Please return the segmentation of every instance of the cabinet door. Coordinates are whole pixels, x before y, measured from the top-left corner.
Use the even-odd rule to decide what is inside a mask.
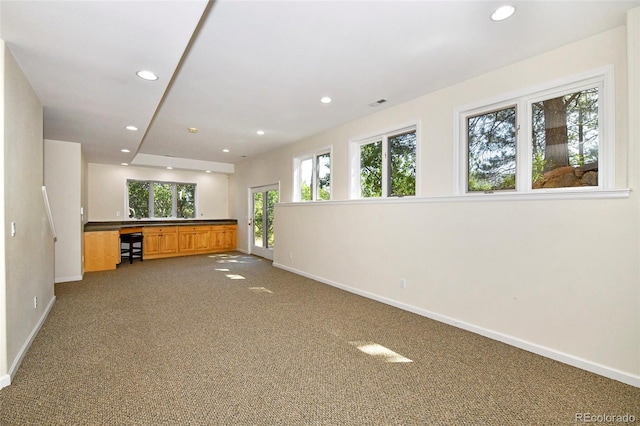
[[[224,242],[224,248],[227,250],[235,250],[237,245],[237,229],[234,225],[225,227]]]
[[[178,235],[177,231],[172,231],[170,232],[164,232],[161,234],[160,245],[160,252],[164,254],[169,253],[177,253],[178,249]]]
[[[210,227],[200,227],[203,229],[199,229],[194,233],[195,241],[195,251],[207,251],[210,246]]]
[[[178,232],[178,252],[193,252],[195,249],[195,235],[193,231],[188,231],[184,232]]]
[[[219,251],[224,249],[225,242],[224,241],[225,235],[224,226],[212,226],[211,229],[210,245],[210,249]]]
[[[98,231],[96,232],[88,232],[84,233],[84,268],[85,272],[97,271],[115,269],[119,259],[120,250],[119,249],[119,231]]]
[[[160,233],[156,232],[145,232],[144,235],[143,246],[143,250],[144,256],[151,255],[156,255],[160,253]]]

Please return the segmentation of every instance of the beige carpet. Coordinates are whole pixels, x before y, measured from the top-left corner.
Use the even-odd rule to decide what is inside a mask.
[[[629,386],[271,267],[269,262],[237,253],[226,255],[198,256],[122,264],[116,271],[87,273],[82,282],[56,284],[57,301],[10,387],[0,390],[0,425],[23,425],[576,425],[576,413],[640,416],[640,389]],[[356,342],[376,343],[413,362],[386,362],[395,358],[362,352]]]

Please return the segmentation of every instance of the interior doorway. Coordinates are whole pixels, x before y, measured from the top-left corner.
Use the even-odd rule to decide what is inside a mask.
[[[275,205],[279,200],[279,184],[275,184],[265,186],[250,188],[249,193],[249,224],[250,228],[249,237],[249,241],[250,253],[263,257],[273,261],[273,250],[275,242],[274,227],[273,228],[274,216],[274,209]]]

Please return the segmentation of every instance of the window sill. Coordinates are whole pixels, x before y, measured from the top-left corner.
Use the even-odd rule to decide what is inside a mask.
[[[597,189],[582,190],[578,191],[574,189],[568,190],[538,190],[530,192],[505,192],[464,194],[449,196],[418,197],[414,196],[400,197],[376,198],[369,198],[335,201],[312,201],[279,203],[278,205],[283,207],[292,206],[316,206],[320,204],[325,205],[356,204],[390,204],[425,203],[467,202],[502,201],[528,201],[551,200],[571,200],[594,199],[622,199],[630,197],[631,189],[613,189],[609,190]]]

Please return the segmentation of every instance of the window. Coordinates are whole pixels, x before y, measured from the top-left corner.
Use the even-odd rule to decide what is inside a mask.
[[[129,218],[195,218],[195,192],[196,184],[129,180],[127,181],[128,191],[128,204]]]
[[[352,198],[389,197],[416,196],[416,168],[417,136],[416,125],[406,128],[351,143],[354,148],[353,159],[353,164],[357,164],[357,170],[352,173]]]
[[[294,201],[331,200],[331,155],[330,150],[323,150],[318,153],[294,158],[294,173],[295,179],[294,186],[295,190]]]
[[[492,193],[496,191],[536,192],[541,190],[607,188],[613,187],[613,143],[612,126],[606,125],[613,122],[611,70],[607,68],[586,77],[522,95],[486,106],[465,109],[457,113],[459,142],[459,151],[463,152],[457,187],[462,193]]]

